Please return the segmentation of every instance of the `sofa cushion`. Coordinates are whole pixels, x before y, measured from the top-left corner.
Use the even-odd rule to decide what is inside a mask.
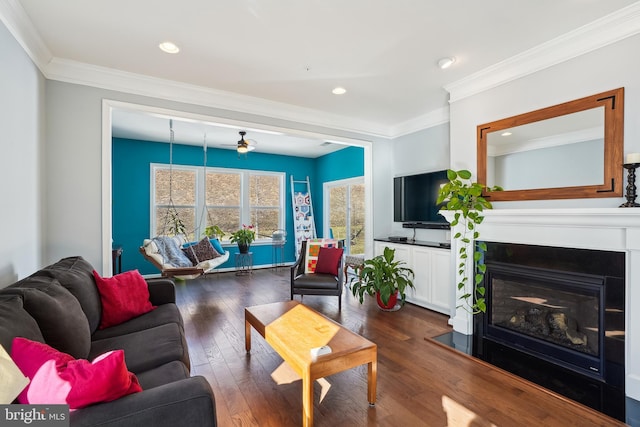
[[[37,322],[46,343],[60,351],[71,354],[74,358],[86,358],[89,353],[91,340],[88,321],[77,299],[55,279],[46,277],[28,277],[5,289],[8,294],[14,292],[22,295],[24,308]]]
[[[23,302],[20,296],[13,294],[8,294],[3,291],[0,294],[0,343],[10,355],[14,337],[23,337],[35,341],[44,342],[44,338],[35,319],[23,308]]]
[[[102,316],[99,329],[102,329],[120,324],[124,322],[153,310],[155,307],[149,302],[149,290],[146,282],[137,270],[128,271],[109,278],[102,278],[94,269],[93,274],[99,291],[102,304]]]
[[[143,390],[146,390],[166,384],[188,378],[190,375],[189,371],[183,363],[179,361],[173,361],[150,370],[138,373],[137,377]]]
[[[129,394],[142,391],[136,376],[127,370],[122,349],[101,355],[91,362],[81,359],[75,359],[70,355],[56,350],[48,345],[22,338],[15,338],[11,356],[22,372],[30,378],[30,383],[17,398],[21,404],[68,404],[70,409],[76,409],[100,402],[108,402]]]
[[[172,323],[120,336],[93,341],[89,359],[111,350],[123,349],[125,353],[126,364],[131,371],[135,373],[146,371],[173,361],[181,361],[189,368],[189,359],[187,346],[182,329],[178,324]]]
[[[115,326],[97,330],[92,336],[92,340],[98,340],[127,334],[159,326],[170,323],[176,323],[182,327],[183,323],[179,310],[175,304],[162,304],[152,311]]]
[[[100,297],[93,276],[93,267],[85,260],[79,256],[62,259],[56,263],[42,269],[32,275],[35,276],[43,276],[55,278],[77,298],[88,320],[91,334],[97,330],[101,316],[101,304]]]

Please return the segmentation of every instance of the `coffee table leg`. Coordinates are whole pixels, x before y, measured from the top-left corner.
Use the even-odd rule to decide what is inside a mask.
[[[303,427],[313,427],[313,382],[310,377],[310,371],[306,370],[303,374],[302,379],[302,391],[303,411],[302,415],[303,417]]]
[[[374,406],[376,401],[377,376],[377,355],[373,358],[372,362],[368,363],[368,401],[371,406]]]
[[[248,353],[251,349],[251,327],[250,323],[246,320],[245,321],[245,348]]]

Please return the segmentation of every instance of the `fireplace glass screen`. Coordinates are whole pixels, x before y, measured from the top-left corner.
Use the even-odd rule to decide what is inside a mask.
[[[599,329],[600,293],[597,288],[588,288],[590,286],[565,284],[566,280],[555,281],[548,283],[535,279],[510,274],[506,275],[498,274],[491,278],[491,305],[490,322],[493,326],[505,329],[566,348],[599,357]]]

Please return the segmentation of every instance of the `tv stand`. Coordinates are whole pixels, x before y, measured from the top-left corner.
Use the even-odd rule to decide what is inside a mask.
[[[440,229],[449,230],[450,228],[450,223],[430,222],[411,222],[409,223],[403,223],[402,226],[403,228],[424,229]]]

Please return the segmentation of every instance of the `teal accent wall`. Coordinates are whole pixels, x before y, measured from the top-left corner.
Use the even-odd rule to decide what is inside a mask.
[[[123,271],[137,269],[143,274],[153,274],[158,273],[157,269],[142,257],[138,250],[144,239],[149,238],[150,226],[150,192],[151,180],[150,163],[169,163],[169,144],[163,143],[115,138],[112,142],[112,191],[113,237],[114,243],[123,247],[122,264]],[[349,147],[337,152],[314,159],[299,157],[252,153],[239,157],[235,151],[209,148],[207,152],[207,166],[280,172],[285,172],[286,203],[285,220],[288,238],[284,250],[285,262],[295,262],[295,253],[293,235],[293,215],[291,207],[290,181],[292,174],[297,181],[309,176],[312,187],[312,194],[317,226],[322,225],[322,182],[363,175],[364,160],[363,149],[356,147]],[[173,164],[203,166],[203,152],[202,147],[174,144],[173,151]],[[251,245],[255,265],[267,265],[273,262],[273,249],[271,245]],[[230,259],[219,268],[234,268],[237,245],[230,245],[226,248],[231,254]],[[322,236],[320,228],[317,235]]]
[[[323,186],[325,182],[330,182],[345,179],[364,176],[364,149],[361,147],[348,147],[341,150],[323,156],[316,159],[316,180],[312,182],[312,192],[314,208],[316,216],[316,227],[318,236],[326,237],[323,228],[322,208],[323,206]]]

